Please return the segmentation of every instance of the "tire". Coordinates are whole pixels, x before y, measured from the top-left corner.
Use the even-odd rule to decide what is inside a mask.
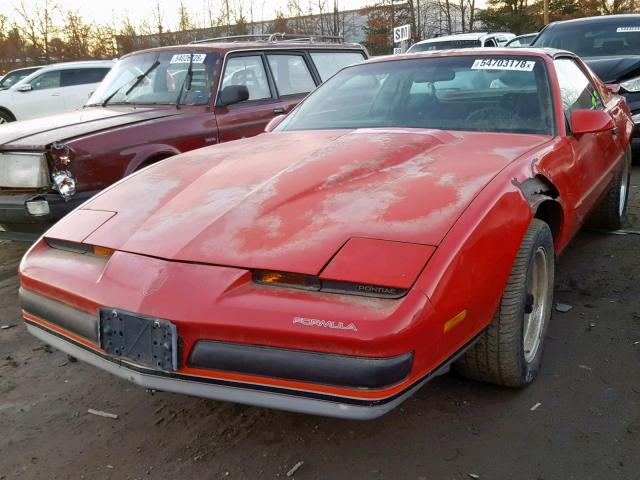
[[[8,111],[1,109],[0,110],[0,125],[7,123],[9,123],[15,121],[15,118]]]
[[[621,170],[607,190],[604,196],[591,214],[587,222],[587,226],[591,227],[609,230],[616,230],[622,228],[626,219],[631,171],[631,149],[629,148],[624,156]]]
[[[480,381],[508,387],[523,387],[533,382],[537,376],[541,365],[545,335],[551,316],[553,297],[554,269],[555,263],[554,246],[551,230],[545,222],[534,218],[526,232],[515,260],[498,308],[491,323],[478,340],[454,365],[455,370],[464,377]]]

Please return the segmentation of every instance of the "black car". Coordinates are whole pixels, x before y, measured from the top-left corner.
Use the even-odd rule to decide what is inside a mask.
[[[533,47],[547,47],[568,50],[578,54],[600,78],[605,83],[615,83],[621,86],[620,94],[625,97],[632,112],[635,125],[640,125],[640,14],[627,14],[585,18],[551,23],[542,30],[531,45]],[[632,143],[636,148],[640,147],[640,131],[637,129]]]

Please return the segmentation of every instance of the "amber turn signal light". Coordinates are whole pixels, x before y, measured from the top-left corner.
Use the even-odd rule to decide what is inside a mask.
[[[115,250],[110,248],[97,246],[93,245],[93,254],[97,256],[101,256],[108,257],[114,254]]]
[[[274,285],[278,285],[292,288],[296,288],[315,291],[320,290],[320,283],[317,277],[303,274],[287,272],[260,270],[255,270],[253,273],[253,281],[260,284]]]

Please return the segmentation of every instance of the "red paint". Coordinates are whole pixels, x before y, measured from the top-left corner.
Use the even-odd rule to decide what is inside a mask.
[[[579,110],[571,112],[571,128],[574,135],[580,135],[588,133],[598,133],[612,130],[615,126],[613,119],[609,113],[605,111],[595,110]]]
[[[449,134],[416,129],[371,130],[354,131],[278,132],[213,147],[165,161],[94,198],[85,208],[117,211],[118,215],[87,238],[87,243],[174,260],[297,272],[318,275],[330,259],[349,238],[361,237],[437,246],[456,219],[489,180],[520,155],[549,141],[550,137],[531,135],[510,135],[456,132]],[[477,152],[475,157],[468,156],[469,151]]]
[[[109,211],[94,210],[86,209],[81,209],[77,211],[75,216],[76,220],[71,224],[66,224],[62,226],[55,225],[47,231],[47,238],[66,240],[76,242],[82,242],[94,231],[114,216],[117,212]]]
[[[162,163],[132,177],[88,202],[83,208],[118,212],[90,234],[84,241],[118,250],[109,260],[53,250],[40,240],[25,257],[19,269],[23,286],[89,312],[100,306],[114,307],[174,321],[184,345],[183,361],[199,338],[380,358],[414,351],[414,363],[409,379],[386,391],[367,392],[349,391],[348,395],[382,398],[425,376],[490,323],[523,236],[535,214],[519,186],[539,174],[555,185],[563,218],[555,237],[556,252],[561,253],[621,167],[620,159],[629,144],[633,127],[628,109],[622,98],[609,92],[603,98],[618,135],[607,131],[576,136],[567,133],[552,59],[540,50],[492,50],[488,54],[538,55],[547,63],[554,97],[556,136],[400,129],[382,129],[272,133],[193,152]],[[356,281],[375,279],[400,286],[417,277],[405,298],[392,300],[307,291],[253,284],[251,268],[274,269]],[[180,372],[333,393],[334,387],[240,376],[226,372],[203,372],[184,368]],[[358,331],[310,327],[292,323],[295,316],[355,324]],[[75,228],[80,212],[60,221],[58,233]],[[466,319],[445,334],[444,323],[466,309]],[[456,55],[464,53],[446,52],[430,55]],[[594,78],[599,91],[607,90]]]
[[[424,245],[385,241],[363,238],[351,238],[340,250],[321,273],[319,278],[324,279],[402,288],[410,288],[420,272],[436,248]],[[366,264],[365,270],[361,267]]]

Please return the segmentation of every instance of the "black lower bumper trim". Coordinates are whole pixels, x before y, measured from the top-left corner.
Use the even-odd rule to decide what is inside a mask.
[[[97,342],[98,338],[98,314],[92,315],[62,303],[21,287],[19,290],[19,296],[21,308],[30,314],[59,326],[72,333],[80,336],[92,341]]]
[[[358,357],[253,345],[239,344],[206,340],[201,340],[196,343],[191,352],[188,365],[195,368],[219,370],[268,377],[348,387],[373,388],[382,388],[391,386],[403,380],[409,375],[413,361],[413,354],[409,352],[395,357],[381,358]]]

